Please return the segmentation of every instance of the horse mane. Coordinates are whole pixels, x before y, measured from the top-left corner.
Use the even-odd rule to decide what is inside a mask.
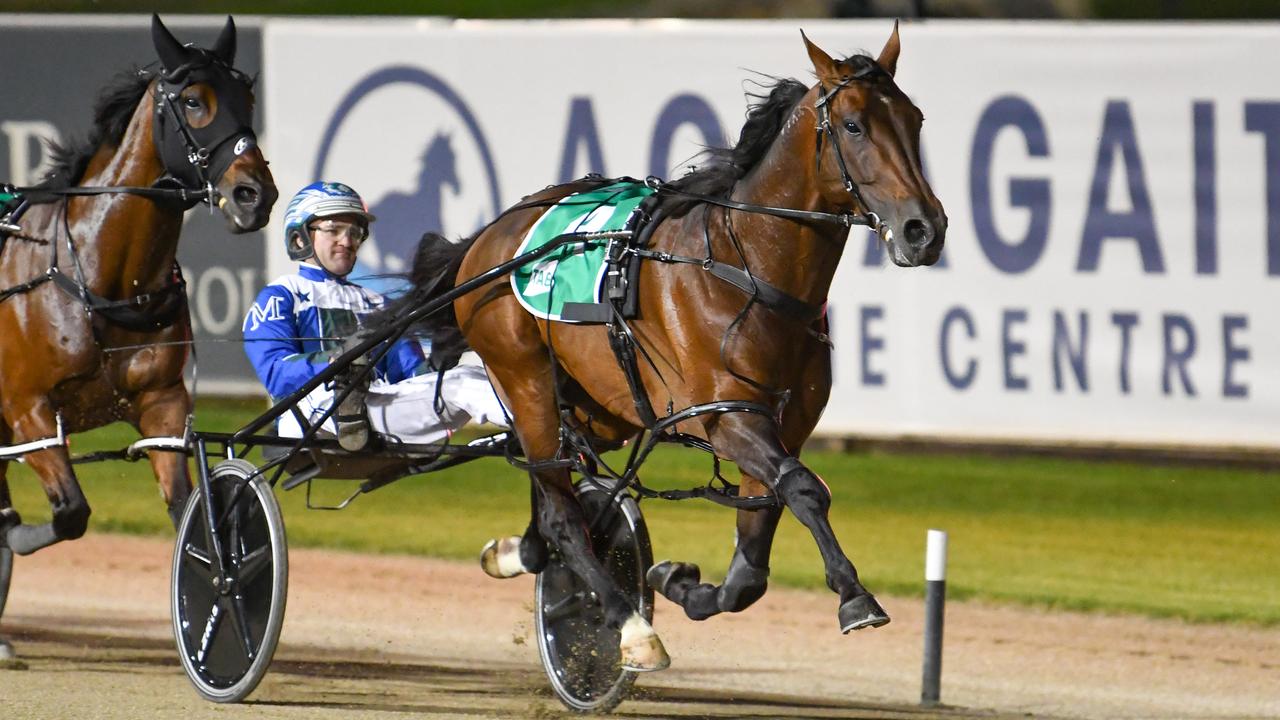
[[[103,146],[117,146],[123,138],[137,106],[154,75],[150,72],[136,68],[120,73],[98,96],[94,105],[94,124],[84,141],[73,141],[64,146],[54,141],[46,141],[54,164],[38,187],[57,189],[69,187],[80,181],[93,155]]]
[[[452,289],[455,285],[458,271],[467,251],[474,242],[478,234],[454,242],[437,232],[425,232],[420,240],[408,276],[412,288],[402,296],[391,301],[367,320],[367,327],[375,331],[389,326],[409,312]],[[451,302],[439,311],[418,321],[411,329],[412,333],[430,338],[432,346],[431,360],[437,368],[452,365],[469,347],[458,325],[453,306]]]
[[[675,188],[685,192],[714,197],[726,197],[737,182],[759,163],[781,131],[795,106],[808,91],[808,86],[792,78],[770,78],[774,82],[760,85],[764,92],[750,92],[747,116],[736,144],[729,148],[707,148],[699,154],[700,166],[683,177],[669,183]],[[850,77],[875,81],[878,75],[888,76],[868,54],[855,54],[836,62],[849,70]],[[697,200],[673,194],[663,204],[670,216],[681,216],[698,204]]]

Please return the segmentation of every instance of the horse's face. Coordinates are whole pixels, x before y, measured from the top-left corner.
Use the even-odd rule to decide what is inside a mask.
[[[179,44],[157,17],[153,16],[153,40],[163,67],[154,93],[156,120],[153,131],[165,171],[188,189],[199,189],[210,184],[216,192],[216,203],[228,220],[229,229],[236,234],[264,228],[278,194],[267,162],[257,144],[252,127],[254,100],[249,79],[232,67],[235,51],[235,27],[230,17],[211,51]],[[190,159],[193,153],[198,157],[194,164]]]
[[[919,153],[922,113],[893,81],[900,47],[896,25],[878,60],[857,55],[837,62],[805,37],[805,42],[819,79],[817,98],[827,97],[825,112],[831,130],[822,128],[823,108],[818,107],[819,129],[818,182],[824,197],[837,205],[876,215],[880,220],[879,234],[889,244],[889,257],[899,266],[933,265],[942,251],[948,221],[943,208],[925,178]],[[853,193],[846,186],[846,178],[856,187]]]

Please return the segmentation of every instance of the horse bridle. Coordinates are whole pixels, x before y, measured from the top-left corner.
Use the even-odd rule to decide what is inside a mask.
[[[821,167],[824,137],[831,143],[844,188],[850,195],[860,210],[859,217],[865,222],[858,222],[872,228],[883,241],[890,242],[893,238],[892,230],[875,212],[871,211],[849,171],[830,119],[829,105],[838,93],[854,81],[879,70],[878,66],[869,66],[844,79],[828,93],[820,80],[817,87],[818,95],[815,105],[818,119],[816,126],[815,168],[820,171]]]
[[[161,68],[155,87],[155,114],[153,126],[153,139],[166,173],[153,187],[188,191],[183,200],[192,204],[202,199],[214,206],[218,194],[215,185],[237,157],[256,145],[256,135],[251,127],[238,121],[237,116],[251,116],[251,108],[234,96],[226,99],[228,107],[220,106],[212,122],[202,128],[192,128],[177,105],[183,90],[200,80],[200,71],[211,66],[220,67],[234,79],[249,82],[241,73],[228,65],[212,52],[191,46],[196,58],[172,70]]]
[[[818,86],[818,97],[814,105],[818,120],[815,126],[817,137],[815,153],[815,165],[820,170],[824,137],[829,139],[840,171],[842,184],[856,204],[859,212],[834,213],[752,204],[721,197],[689,192],[652,176],[645,179],[645,183],[655,189],[679,195],[710,204],[750,213],[763,214],[795,220],[834,223],[850,228],[857,225],[870,227],[885,243],[893,240],[893,231],[876,212],[871,211],[850,174],[830,121],[829,104],[838,92],[854,81],[879,71],[878,65],[858,71],[845,79],[828,93],[820,82]]]

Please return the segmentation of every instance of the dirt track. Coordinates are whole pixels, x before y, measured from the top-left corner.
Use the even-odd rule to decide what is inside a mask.
[[[281,649],[264,683],[244,706],[214,706],[197,699],[177,664],[169,628],[167,603],[169,542],[93,534],[84,539],[19,560],[0,632],[14,642],[27,670],[0,670],[0,718],[325,718],[457,717],[544,718],[561,716],[560,705],[548,694],[532,640],[532,580],[490,581],[474,565],[311,551],[291,551],[291,588]],[[836,628],[833,596],[775,589],[746,613],[695,624],[661,599],[655,624],[675,660],[672,669],[640,678],[635,695],[616,712],[624,718],[753,717],[874,718],[1058,716],[1063,717],[1280,717],[1280,631],[1026,610],[957,602],[948,607],[943,684],[944,710],[919,710],[921,606],[914,600],[883,598],[895,621],[885,628],[841,637]]]

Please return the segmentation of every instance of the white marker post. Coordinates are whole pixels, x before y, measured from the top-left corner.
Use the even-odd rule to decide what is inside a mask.
[[[939,704],[945,595],[945,586],[947,555],[947,532],[930,529],[927,534],[926,564],[925,571],[926,588],[923,671],[921,705],[934,706]]]

